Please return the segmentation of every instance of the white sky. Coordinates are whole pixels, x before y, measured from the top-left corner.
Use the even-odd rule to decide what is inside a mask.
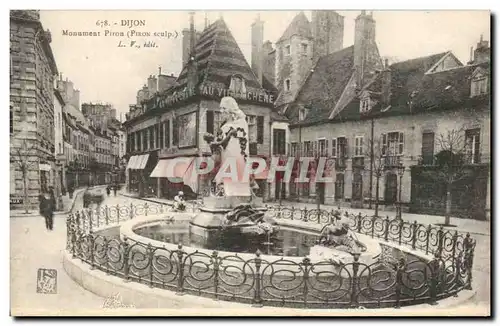
[[[158,74],[158,67],[162,66],[162,72],[178,74],[181,68],[181,37],[174,39],[161,38],[93,37],[71,37],[62,35],[62,30],[76,31],[101,31],[102,35],[105,29],[127,32],[128,28],[119,26],[121,19],[146,19],[146,27],[133,28],[137,30],[153,32],[176,31],[180,34],[183,28],[188,28],[188,13],[181,11],[41,11],[41,20],[45,29],[50,29],[52,33],[52,47],[59,71],[63,73],[63,78],[69,78],[81,92],[81,103],[91,101],[99,101],[112,103],[120,114],[128,111],[128,105],[135,103],[136,92],[145,82],[149,74]],[[490,40],[490,13],[486,11],[375,11],[373,15],[377,23],[376,38],[381,56],[395,59],[399,61],[450,50],[465,64],[469,59],[470,47],[475,46],[482,33],[485,40]],[[251,38],[250,27],[256,16],[256,11],[210,11],[206,13],[210,22],[222,15],[249,62],[251,53]],[[264,38],[274,42],[278,39],[298,11],[260,11],[260,18],[265,21]],[[344,47],[353,45],[354,20],[360,11],[338,11],[345,17],[344,38]],[[156,41],[158,48],[117,48],[120,40],[128,44],[132,39],[142,44],[146,39]],[[200,31],[204,26],[205,12],[200,11],[195,14],[195,23]],[[97,20],[119,23],[111,28],[101,28],[96,26]],[[306,15],[311,19],[311,11],[305,11]]]

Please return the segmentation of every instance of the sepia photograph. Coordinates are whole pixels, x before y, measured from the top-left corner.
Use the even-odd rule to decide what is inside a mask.
[[[9,9],[10,21],[10,316],[39,316],[491,316],[491,248],[492,109],[491,12],[487,10],[231,10],[58,10]]]

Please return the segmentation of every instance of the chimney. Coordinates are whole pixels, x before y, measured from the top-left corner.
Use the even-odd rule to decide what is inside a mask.
[[[252,47],[251,58],[251,66],[258,79],[259,83],[263,84],[262,83],[263,77],[263,36],[264,22],[260,20],[260,15],[258,15],[256,19],[251,26]]]
[[[207,12],[205,12],[204,23],[204,28],[206,29],[208,26],[208,16]]]
[[[189,29],[186,28],[182,30],[182,62],[183,66],[185,66],[189,60],[190,42],[190,38]]]
[[[485,62],[490,62],[490,51],[489,42],[484,40],[483,39],[483,35],[480,35],[480,40],[477,44],[476,50],[474,52],[474,59],[472,63],[477,64]]]
[[[357,78],[357,87],[361,88],[364,82],[364,78],[372,67],[367,67],[367,54],[370,47],[375,44],[375,21],[371,15],[367,15],[365,10],[363,10],[360,15],[356,18],[355,23],[354,48],[354,66],[356,70]]]
[[[390,104],[391,76],[391,71],[389,67],[388,60],[389,59],[385,59],[384,69],[383,69],[381,77],[382,79],[382,88],[381,92],[382,96],[382,102],[384,106],[388,106]]]

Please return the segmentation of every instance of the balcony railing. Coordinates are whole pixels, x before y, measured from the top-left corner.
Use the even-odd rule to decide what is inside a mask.
[[[364,169],[365,165],[364,157],[353,157],[352,162],[353,167]]]
[[[400,165],[401,161],[401,156],[391,155],[389,156],[385,156],[384,160],[385,168],[392,168],[397,167]]]
[[[454,157],[455,163],[455,165],[469,165],[480,164],[481,162],[481,157],[480,153],[475,153],[477,154],[456,154],[455,159]],[[418,157],[418,165],[422,165],[433,166],[439,165],[439,162],[436,156],[437,155],[432,156],[428,155],[422,155]]]

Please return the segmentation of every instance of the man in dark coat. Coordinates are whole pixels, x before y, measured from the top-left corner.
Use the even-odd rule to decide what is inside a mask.
[[[39,194],[39,211],[40,215],[44,217],[47,230],[52,230],[53,224],[53,219],[51,205],[52,207],[51,202],[45,195],[41,194],[40,196]]]

